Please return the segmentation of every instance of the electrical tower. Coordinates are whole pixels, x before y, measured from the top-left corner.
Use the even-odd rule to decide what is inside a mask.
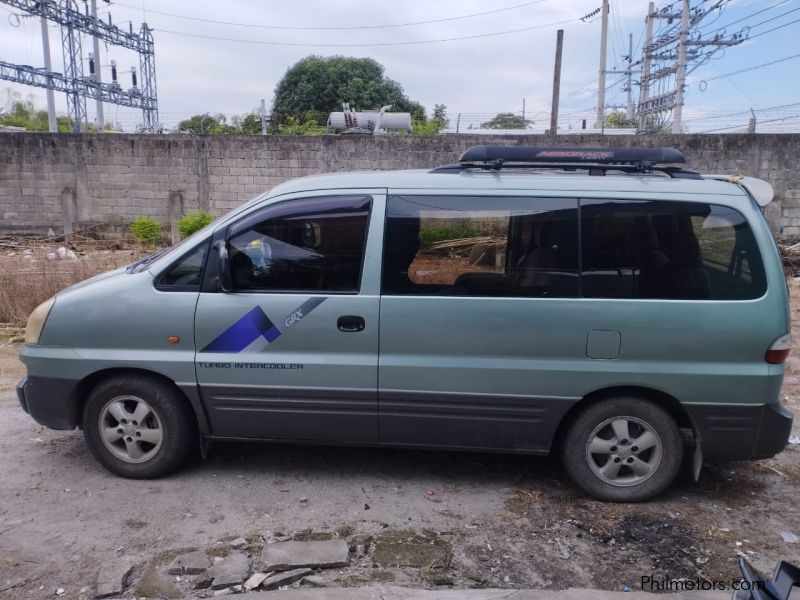
[[[79,133],[84,131],[87,117],[86,100],[91,97],[97,101],[141,109],[143,117],[143,130],[153,132],[159,131],[153,32],[144,22],[139,33],[133,33],[132,24],[127,32],[113,25],[109,16],[108,23],[96,18],[96,11],[83,13],[76,9],[74,0],[0,0],[0,2],[25,13],[60,25],[64,65],[64,74],[49,70],[49,48],[44,24],[43,29],[46,69],[41,69],[0,61],[0,79],[66,93],[69,119],[74,123],[74,132]],[[139,57],[139,72],[141,76],[141,88],[137,82],[135,67],[131,69],[132,86],[125,91],[117,81],[116,68],[112,60],[112,81],[106,84],[95,72],[94,56],[90,54],[90,77],[84,76],[82,41],[82,34],[86,34],[98,40],[136,52]]]
[[[680,0],[682,4],[681,12],[671,12],[670,6],[655,11],[652,1],[648,9],[645,44],[643,49],[640,97],[637,109],[639,130],[644,131],[666,127],[671,114],[672,120],[672,133],[681,133],[686,76],[705,63],[717,52],[725,47],[737,45],[746,39],[745,29],[730,36],[718,33],[712,39],[705,39],[697,29],[702,20],[714,11],[720,9],[731,0],[717,0],[704,9],[702,5],[691,9],[690,0]],[[667,26],[666,31],[653,40],[653,25],[655,20],[666,20]],[[680,23],[677,27],[672,23]]]

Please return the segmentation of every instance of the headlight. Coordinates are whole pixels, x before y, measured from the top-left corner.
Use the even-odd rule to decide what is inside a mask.
[[[37,345],[45,322],[55,302],[55,297],[51,298],[39,305],[30,315],[27,322],[25,334],[25,344]]]

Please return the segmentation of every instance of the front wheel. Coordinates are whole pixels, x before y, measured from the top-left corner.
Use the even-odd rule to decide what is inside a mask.
[[[184,400],[175,389],[154,379],[143,376],[122,376],[104,380],[93,389],[84,409],[83,418],[84,435],[91,452],[108,470],[122,477],[142,479],[159,477],[172,471],[185,461],[197,438],[195,422]]]
[[[677,423],[664,409],[652,402],[637,398],[621,397],[599,401],[579,414],[569,427],[563,440],[562,459],[565,469],[576,484],[589,494],[601,500],[620,502],[633,502],[649,500],[666,489],[677,475],[683,459],[683,443]]]

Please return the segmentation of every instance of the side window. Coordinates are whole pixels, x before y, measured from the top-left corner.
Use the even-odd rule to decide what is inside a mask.
[[[181,259],[166,271],[161,274],[156,283],[156,288],[165,291],[192,291],[199,290],[202,279],[203,270],[208,249],[210,242],[202,245]]]
[[[677,202],[581,200],[582,262],[582,292],[585,297],[616,298],[687,299],[750,299],[760,297],[767,290],[763,264],[753,233],[744,217],[733,209],[709,204]]]
[[[385,294],[417,295],[576,297],[578,289],[578,265],[577,200],[521,197],[427,196],[393,196],[389,198],[384,246],[382,289]]]
[[[359,290],[372,197],[360,195],[323,197],[287,201],[267,208],[233,226],[229,235],[229,258],[234,289],[243,291],[332,292],[353,293]]]

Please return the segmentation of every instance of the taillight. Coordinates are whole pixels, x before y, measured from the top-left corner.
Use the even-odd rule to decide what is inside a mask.
[[[786,334],[776,339],[770,346],[765,355],[765,361],[770,364],[781,364],[785,362],[791,350],[791,334]]]

